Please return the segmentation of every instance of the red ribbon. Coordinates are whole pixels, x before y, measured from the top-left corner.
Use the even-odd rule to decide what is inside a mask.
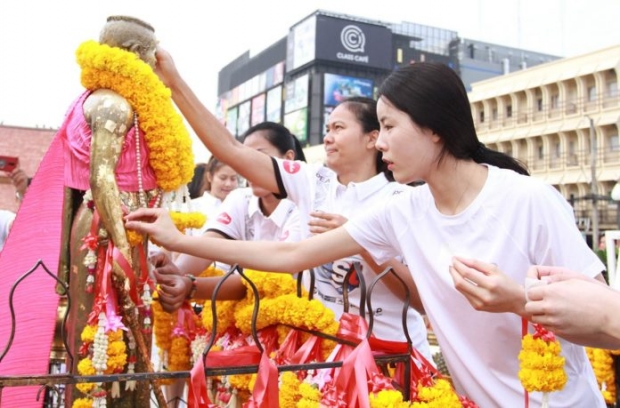
[[[335,403],[340,404],[340,401],[333,401],[334,397],[338,399],[346,395],[346,407],[351,408],[365,408],[370,406],[369,397],[369,380],[373,379],[380,372],[376,364],[368,341],[364,339],[346,358],[334,382],[335,390],[329,393],[328,398],[324,403]]]
[[[194,365],[191,371],[190,381],[188,391],[188,408],[206,408],[215,407],[208,398],[207,387],[203,358],[200,358]]]
[[[263,353],[261,359],[258,370],[256,382],[253,390],[251,399],[243,405],[243,408],[279,408],[278,370],[274,362],[269,357],[267,353]]]
[[[260,362],[261,354],[256,346],[252,345],[253,346],[243,346],[230,350],[212,351],[207,354],[206,361],[206,366],[211,367],[232,367],[248,365],[256,365]]]

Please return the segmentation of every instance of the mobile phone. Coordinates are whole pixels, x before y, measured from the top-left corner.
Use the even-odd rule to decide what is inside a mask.
[[[18,157],[8,156],[0,156],[0,171],[11,172],[15,169],[18,165],[19,160]]]

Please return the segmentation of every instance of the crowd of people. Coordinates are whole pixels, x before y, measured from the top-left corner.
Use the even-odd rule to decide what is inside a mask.
[[[83,172],[68,178],[65,186],[73,192],[72,229],[69,251],[73,263],[88,264],[75,251],[93,225],[92,200],[114,244],[140,281],[140,256],[125,234],[125,230],[146,235],[168,252],[151,255],[160,304],[167,311],[176,311],[190,298],[210,299],[220,277],[195,278],[214,262],[223,270],[234,264],[258,270],[315,276],[315,296],[339,318],[347,310],[361,314],[366,285],[389,266],[399,278],[388,275],[373,289],[373,335],[390,340],[411,339],[413,346],[431,360],[423,314],[429,319],[457,390],[481,406],[521,406],[524,392],[517,377],[523,318],[546,327],[560,337],[568,381],[564,389],[553,394],[553,407],[605,406],[582,345],[620,349],[620,321],[614,313],[620,295],[606,284],[602,276],[605,266],[587,245],[575,225],[572,208],[554,188],[533,177],[521,163],[507,155],[487,148],[477,138],[466,91],[458,75],[444,64],[419,63],[396,70],[380,85],[376,99],[353,97],[341,101],[327,119],[324,141],[326,155],[325,164],[307,164],[298,140],[285,126],[267,121],[249,129],[238,142],[197,97],[179,73],[170,54],[155,44],[151,28],[135,18],[111,21],[141,28],[126,35],[148,40],[138,55],[172,92],[172,100],[213,156],[208,162],[194,166],[192,177],[179,178],[188,185],[191,207],[207,216],[206,225],[183,235],[165,209],[135,203],[156,202],[161,179],[156,162],[144,163],[139,181],[120,175],[111,167],[107,185],[97,185],[102,178],[87,177],[94,167],[83,163]],[[117,157],[106,157],[101,146],[136,146],[133,137],[140,139],[139,115],[119,90],[88,90],[71,112],[89,127],[93,150],[85,154],[87,162],[131,164],[145,155],[128,148]],[[246,289],[238,276],[228,280],[219,292],[220,300],[243,299]],[[111,135],[96,109],[125,106],[105,119],[122,122]],[[28,178],[18,170],[10,175],[20,194],[27,197]],[[93,272],[80,266],[80,280],[69,283],[71,291],[89,283]],[[111,35],[101,39],[113,47],[127,47]],[[94,299],[77,294],[80,303],[90,310]],[[402,302],[409,298],[406,310],[406,337],[403,329]],[[543,397],[536,392],[528,398],[537,405]],[[140,395],[127,396],[128,405],[140,400]],[[250,187],[238,188],[240,176],[248,182]],[[72,348],[80,348],[74,332]]]

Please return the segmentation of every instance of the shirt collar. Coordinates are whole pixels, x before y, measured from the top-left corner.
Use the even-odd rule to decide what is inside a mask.
[[[364,200],[381,189],[390,182],[385,176],[386,175],[382,172],[369,179],[362,182],[351,182],[346,186],[338,183],[338,190],[345,191],[349,189],[353,190],[356,197],[360,202]]]
[[[253,195],[252,196],[248,204],[248,215],[251,217],[258,213],[262,217],[270,219],[276,225],[281,228],[283,227],[288,217],[287,217],[289,206],[285,205],[286,201],[282,199],[269,217],[267,217],[263,214],[259,204],[259,198]]]

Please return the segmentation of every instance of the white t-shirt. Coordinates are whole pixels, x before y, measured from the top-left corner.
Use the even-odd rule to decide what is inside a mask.
[[[273,159],[281,195],[296,203],[300,212],[302,234],[304,238],[310,236],[308,224],[312,210],[338,214],[348,218],[364,212],[391,196],[411,187],[388,181],[383,173],[361,183],[350,183],[346,186],[339,183],[335,172],[321,165]],[[360,267],[367,289],[377,275],[359,255],[327,263],[314,269],[316,297],[336,313],[336,318],[340,317],[344,310],[343,300],[343,282],[348,272],[354,268],[356,264]],[[374,311],[373,334],[378,338],[403,341],[405,337],[402,322],[402,303],[388,288],[383,282],[379,281],[372,291],[372,304]],[[427,339],[427,331],[422,317],[415,309],[408,307],[407,326],[413,345],[431,361],[430,348]],[[350,275],[348,286],[349,311],[358,315],[361,294],[359,278],[355,271]]]
[[[194,212],[199,212],[203,214],[207,217],[207,221],[201,228],[192,230],[190,234],[194,236],[199,236],[203,234],[206,230],[208,222],[219,214],[219,208],[223,201],[207,192],[204,192],[203,196],[190,200],[190,210]]]
[[[208,221],[206,231],[216,231],[230,239],[250,241],[268,240],[272,241],[300,241],[300,234],[299,213],[294,203],[286,199],[281,200],[270,216],[266,217],[260,209],[259,198],[253,195],[251,188],[238,188],[230,193],[219,208],[219,214]]]
[[[592,277],[603,271],[604,266],[586,244],[576,227],[572,210],[564,198],[552,187],[538,180],[489,165],[488,178],[478,197],[462,213],[452,216],[443,215],[437,210],[428,185],[408,190],[394,198],[384,207],[351,220],[344,226],[350,235],[380,263],[399,254],[403,255],[413,276],[457,390],[470,398],[481,407],[523,407],[524,392],[518,378],[519,366],[518,355],[521,348],[521,317],[511,313],[477,312],[462,294],[456,290],[448,268],[453,254],[496,264],[500,270],[516,282],[523,284],[528,267],[532,265],[552,265],[569,267]],[[563,355],[566,359],[565,369],[569,379],[563,391],[550,393],[549,407],[605,407],[589,362],[582,347],[561,340]],[[541,393],[530,393],[531,407],[540,407]]]
[[[0,210],[0,251],[2,250],[6,240],[8,238],[10,227],[14,219],[16,214],[11,211],[7,210]]]

